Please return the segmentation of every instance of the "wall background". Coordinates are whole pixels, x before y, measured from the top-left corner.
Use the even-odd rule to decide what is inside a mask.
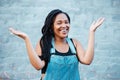
[[[93,62],[90,66],[80,64],[80,72],[81,80],[120,80],[120,49],[120,0],[0,0],[0,80],[39,80],[40,78],[40,71],[35,70],[31,65],[28,58],[25,45],[23,40],[17,37],[10,34],[8,29],[11,25],[14,28],[24,32],[28,34],[31,40],[34,47],[38,41],[41,36],[41,32],[40,31],[46,17],[49,12],[54,9],[58,8],[66,12],[70,15],[71,19],[71,30],[69,36],[72,37],[77,38],[81,43],[86,50],[87,44],[89,27],[93,20],[95,20],[101,16],[106,18],[106,19],[103,25],[96,31],[95,39],[95,56]]]

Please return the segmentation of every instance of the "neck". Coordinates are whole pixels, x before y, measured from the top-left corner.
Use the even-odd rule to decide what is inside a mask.
[[[55,37],[55,43],[58,44],[62,44],[66,43],[66,38],[59,38]]]

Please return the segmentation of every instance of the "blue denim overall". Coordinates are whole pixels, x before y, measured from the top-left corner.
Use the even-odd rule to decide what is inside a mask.
[[[46,72],[44,77],[43,80],[80,80],[80,78],[78,66],[79,63],[77,58],[76,55],[76,51],[72,42],[69,38],[66,38],[66,39],[68,43],[70,48],[73,55],[71,55],[63,56],[52,54],[56,52],[55,49],[54,43],[54,39],[52,39],[52,44],[53,48],[51,48],[51,53],[50,62],[48,64]]]

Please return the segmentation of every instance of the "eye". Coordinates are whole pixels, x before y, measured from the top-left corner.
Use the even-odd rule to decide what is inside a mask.
[[[69,21],[65,21],[65,24],[69,24]]]
[[[60,21],[56,23],[59,25],[63,23]]]

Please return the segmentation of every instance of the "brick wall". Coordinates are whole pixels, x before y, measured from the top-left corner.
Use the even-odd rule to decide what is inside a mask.
[[[80,64],[80,74],[81,80],[120,80],[120,63],[119,65],[120,60],[119,56],[120,56],[120,7],[120,0],[58,0],[55,1],[45,0],[0,0],[0,80],[39,80],[41,73],[33,68],[29,61],[24,41],[15,36],[11,35],[7,29],[11,26],[28,34],[31,40],[34,47],[41,36],[41,32],[40,31],[45,19],[45,18],[50,11],[54,9],[58,8],[66,12],[70,15],[71,19],[71,28],[69,36],[72,37],[77,38],[81,43],[85,49],[87,48],[88,32],[90,25],[91,24],[93,20],[95,20],[101,16],[106,18],[106,19],[103,25],[96,31],[95,38],[95,56],[92,64],[88,66],[86,65]]]

